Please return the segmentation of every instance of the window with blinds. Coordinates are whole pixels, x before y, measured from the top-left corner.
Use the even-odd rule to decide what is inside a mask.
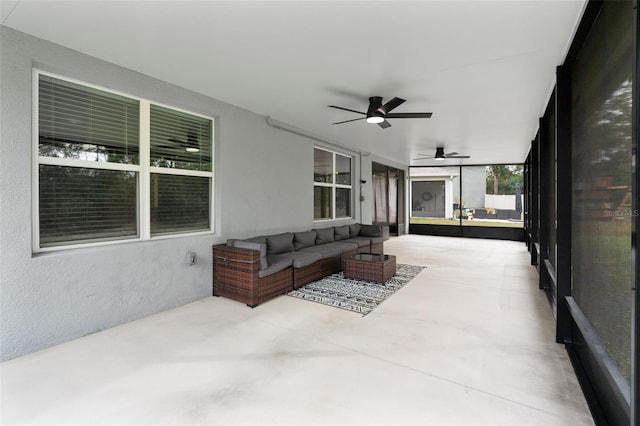
[[[212,123],[209,119],[151,104],[150,113],[150,129],[151,139],[150,160],[152,168],[151,181],[151,235],[158,235],[182,232],[205,230],[210,228],[210,200],[212,172],[211,138]]]
[[[139,101],[58,79],[45,75],[41,75],[39,81],[39,156],[101,162],[139,164],[139,129],[140,113]]]
[[[151,105],[150,119],[151,125],[151,165],[157,167],[203,171],[212,171],[211,157],[211,120],[156,105]]]
[[[37,163],[35,167],[34,194],[34,251],[41,251],[131,239],[146,239],[169,234],[211,231],[213,124],[211,119],[71,81],[41,72],[35,72],[37,83]],[[144,141],[140,135],[148,135]]]

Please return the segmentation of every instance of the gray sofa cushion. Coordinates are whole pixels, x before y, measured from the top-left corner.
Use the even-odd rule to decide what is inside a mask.
[[[323,244],[305,248],[300,250],[300,252],[309,253],[316,253],[320,255],[321,259],[325,259],[342,255],[342,248],[337,246],[333,246],[333,242],[328,244]]]
[[[349,239],[350,233],[349,225],[346,225],[342,226],[338,226],[334,227],[334,240],[337,241]]]
[[[329,243],[334,241],[334,228],[332,227],[330,228],[317,229],[313,230],[317,233],[316,240],[316,245]]]
[[[382,237],[382,227],[377,225],[361,225],[360,233],[359,236],[364,237]]]
[[[260,264],[260,270],[266,269],[268,267],[268,263],[266,258],[267,254],[267,245],[243,240],[234,240],[234,247],[246,249],[260,251],[260,256],[259,260]]]
[[[294,250],[293,240],[294,234],[289,232],[281,234],[266,236],[267,252],[270,255],[274,255],[289,252]]]
[[[356,224],[358,223],[349,225],[349,231],[350,237],[355,237],[359,236],[361,228],[361,224]]]
[[[341,241],[341,242],[354,243],[358,244],[358,247],[363,247],[370,246],[371,242],[371,238],[357,237],[353,237],[346,240]]]
[[[258,276],[261,278],[268,276],[281,271],[287,268],[292,265],[292,259],[285,257],[280,257],[283,255],[268,255],[267,258],[268,264],[268,268],[258,271]]]
[[[307,252],[297,251],[277,255],[278,257],[283,259],[287,258],[292,260],[292,264],[294,268],[301,268],[312,264],[317,261],[323,259],[320,253]]]
[[[384,242],[387,239],[384,237],[372,237],[370,238],[371,244],[375,244]]]
[[[317,235],[316,231],[308,231],[304,232],[298,232],[294,233],[294,245],[295,251],[306,247],[310,247],[315,245],[316,235]]]
[[[343,253],[352,251],[356,251],[358,248],[358,244],[356,243],[352,243],[340,241],[338,242],[330,243],[341,248]]]

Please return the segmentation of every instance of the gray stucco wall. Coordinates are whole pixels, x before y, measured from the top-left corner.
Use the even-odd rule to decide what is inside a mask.
[[[290,230],[305,230],[313,227],[313,193],[312,188],[313,140],[269,127],[263,117],[233,106],[4,27],[0,27],[0,89],[1,93],[0,130],[0,334],[1,360],[6,360],[209,296],[211,292],[212,272],[211,245],[233,237],[244,237]],[[210,235],[118,244],[108,246],[34,254],[31,247],[32,129],[32,68],[40,69],[216,118],[215,175],[215,234]],[[371,217],[371,196],[361,206],[354,200],[356,219]],[[195,266],[187,266],[186,256],[189,251],[197,252],[199,261]],[[364,161],[364,171],[368,170],[370,183],[370,161]],[[359,187],[355,186],[354,195],[359,197]]]

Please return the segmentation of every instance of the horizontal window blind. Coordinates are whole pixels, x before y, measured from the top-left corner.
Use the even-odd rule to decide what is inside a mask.
[[[117,239],[125,237],[137,237],[137,173],[133,172],[44,165],[39,165],[39,196],[40,240],[41,246],[45,247],[62,243],[72,244],[80,241],[84,242]]]
[[[203,171],[212,171],[211,153],[212,125],[211,120],[156,105],[151,105],[150,119],[151,125],[151,165],[155,167],[172,168]]]
[[[155,235],[190,231],[190,232],[210,229],[210,178],[152,173],[151,178],[151,234]]]
[[[314,186],[314,220],[328,219],[332,218],[333,207],[333,203],[332,188],[328,187]]]
[[[39,82],[39,156],[131,164],[139,164],[139,102],[133,99],[54,78],[41,74]]]
[[[352,181],[351,172],[351,158],[336,154],[336,183],[344,185],[351,185],[351,179]]]
[[[325,183],[333,183],[333,153],[331,152],[315,148],[314,151],[314,182]]]
[[[336,218],[346,218],[351,217],[351,189],[341,188],[336,188]]]

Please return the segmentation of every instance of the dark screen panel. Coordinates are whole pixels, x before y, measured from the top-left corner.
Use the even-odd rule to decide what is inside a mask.
[[[632,83],[633,59],[632,44],[632,2],[605,2],[598,17],[572,67],[572,236],[573,258],[573,296],[624,376],[630,380],[631,298],[631,218],[634,213],[631,209]]]

